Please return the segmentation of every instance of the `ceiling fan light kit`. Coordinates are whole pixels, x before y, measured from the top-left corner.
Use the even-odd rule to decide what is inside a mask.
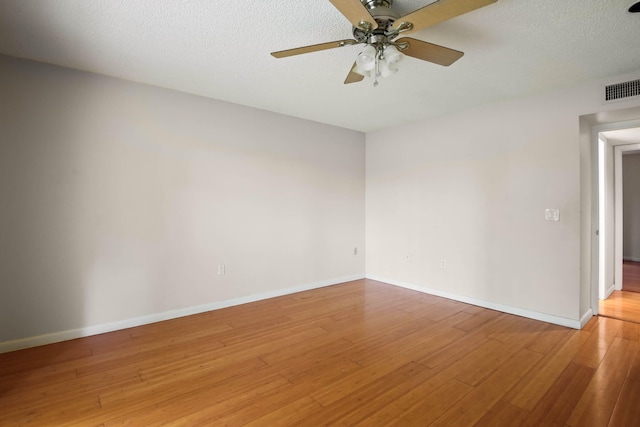
[[[365,77],[374,77],[374,86],[378,86],[377,77],[388,77],[394,74],[398,71],[397,63],[402,59],[402,55],[396,47],[392,45],[385,46],[379,50],[374,45],[366,45],[356,59],[356,66],[353,72],[360,74]]]
[[[344,83],[348,84],[362,81],[365,77],[374,78],[374,86],[378,85],[378,77],[388,77],[398,72],[398,64],[404,55],[448,67],[463,56],[463,52],[408,37],[397,38],[402,34],[417,31],[493,3],[498,0],[437,0],[421,8],[402,17],[392,9],[393,0],[329,0],[351,22],[353,39],[342,40],[286,50],[271,53],[273,57],[280,58],[356,44],[364,44],[362,50],[358,55]]]

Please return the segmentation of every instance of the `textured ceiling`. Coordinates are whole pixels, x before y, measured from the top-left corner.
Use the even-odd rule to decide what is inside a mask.
[[[502,99],[531,94],[571,84],[640,70],[640,15],[626,12],[634,0],[504,0],[415,33],[411,36],[466,52],[463,58],[448,68],[405,57],[398,73],[374,88],[370,80],[346,86],[342,83],[360,49],[358,45],[281,59],[272,58],[269,52],[352,37],[350,24],[327,0],[235,1],[205,0],[0,0],[0,53],[123,78],[362,131],[394,126]],[[433,0],[395,0],[394,8],[403,15]]]

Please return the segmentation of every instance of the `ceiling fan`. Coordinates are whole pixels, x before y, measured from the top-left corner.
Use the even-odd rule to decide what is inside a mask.
[[[405,55],[444,66],[449,66],[462,57],[464,53],[456,50],[408,37],[398,37],[430,26],[496,2],[498,0],[437,0],[402,17],[392,9],[393,0],[329,0],[353,25],[353,39],[341,40],[274,52],[270,55],[281,58],[329,49],[359,44],[365,45],[343,83],[348,84],[361,81],[366,77],[374,77],[374,85],[378,86],[377,78],[392,75],[397,71],[397,62]]]

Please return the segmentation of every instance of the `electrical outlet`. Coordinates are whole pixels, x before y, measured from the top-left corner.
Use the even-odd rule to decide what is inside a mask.
[[[225,265],[223,264],[219,265],[218,266],[218,275],[225,275]]]
[[[442,269],[446,268],[446,261],[445,259],[441,259],[440,262],[440,268],[444,268]]]
[[[560,219],[560,213],[559,209],[546,209],[545,212],[545,220],[548,221],[559,221]]]
[[[359,248],[355,247],[354,246],[353,255],[358,255],[358,249]]]
[[[410,263],[411,262],[411,258],[412,258],[411,254],[406,254],[405,257],[405,261],[406,263]]]

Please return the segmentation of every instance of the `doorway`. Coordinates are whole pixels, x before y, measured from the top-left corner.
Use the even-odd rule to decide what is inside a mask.
[[[640,292],[640,282],[636,281],[640,268],[640,241],[640,231],[639,226],[633,218],[638,216],[637,211],[640,205],[640,168],[640,126],[616,130],[600,132],[598,136],[599,192],[599,279],[599,315],[640,323]],[[638,257],[635,256],[635,246],[638,246]]]
[[[623,228],[622,235],[623,271],[622,275],[623,285],[623,291],[640,293],[640,150],[640,144],[627,146],[630,148],[622,153],[622,182],[623,186],[622,191],[622,218]]]
[[[640,106],[634,106],[583,115],[579,117],[580,165],[581,198],[580,207],[581,212],[580,249],[580,302],[579,309],[581,326],[585,326],[592,316],[599,314],[600,291],[601,284],[600,243],[606,241],[600,234],[600,189],[601,189],[599,172],[602,158],[599,154],[599,134],[603,132],[635,128],[640,128]],[[610,232],[611,236],[616,233]]]

